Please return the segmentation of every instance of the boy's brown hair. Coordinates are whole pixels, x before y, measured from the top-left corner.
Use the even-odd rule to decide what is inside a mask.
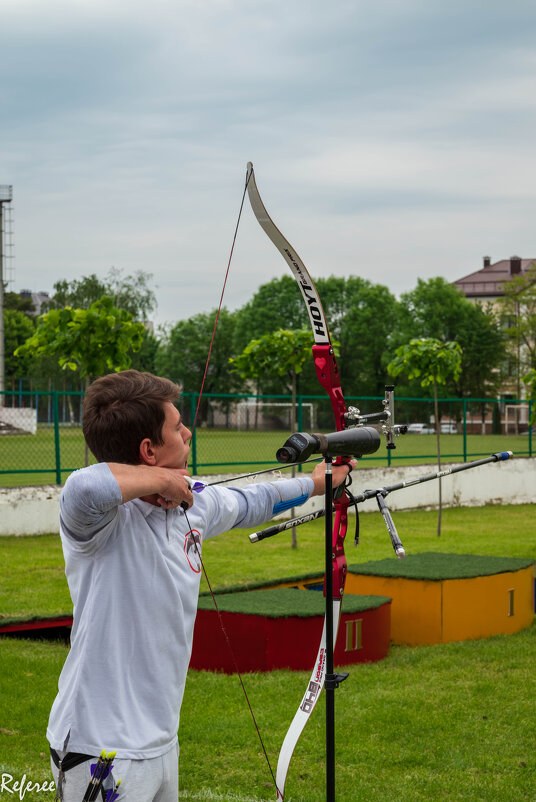
[[[165,418],[164,402],[175,402],[180,393],[179,387],[170,380],[134,370],[127,370],[100,377],[91,384],[85,395],[83,405],[82,428],[87,445],[99,462],[117,462],[131,464],[139,464],[139,445],[143,439],[149,438],[153,444],[163,445],[162,429]]]

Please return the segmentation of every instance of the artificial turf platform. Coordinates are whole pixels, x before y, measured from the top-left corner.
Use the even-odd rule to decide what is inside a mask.
[[[409,555],[402,560],[386,559],[348,565],[348,571],[353,573],[389,577],[401,577],[433,581],[438,581],[450,579],[464,579],[503,573],[516,572],[532,565],[536,562],[529,558],[516,558],[467,554],[430,552]]]
[[[402,560],[386,559],[348,566],[346,588],[351,593],[389,595],[392,599],[391,638],[396,644],[419,645],[449,642],[516,632],[531,625],[534,615],[534,559],[428,552],[409,556]]]
[[[325,600],[322,593],[291,588],[278,588],[222,594],[217,597],[218,613],[211,598],[204,596],[199,599],[190,667],[198,669],[218,670],[228,673],[254,671],[269,671],[281,668],[304,670],[313,667],[322,630],[325,610]],[[387,657],[390,641],[390,616],[391,600],[386,597],[347,594],[344,599],[334,659],[337,665],[375,661]],[[222,630],[222,624],[231,643],[234,659]]]

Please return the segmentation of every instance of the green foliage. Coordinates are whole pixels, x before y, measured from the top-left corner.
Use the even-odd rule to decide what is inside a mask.
[[[68,306],[84,309],[89,309],[93,303],[105,295],[111,297],[115,306],[130,313],[134,320],[147,320],[150,313],[155,309],[157,304],[154,292],[149,286],[152,274],[137,270],[134,274],[123,276],[121,271],[112,267],[105,279],[101,280],[94,274],[70,281],[63,279],[54,283],[54,293],[49,306],[56,309]]]
[[[527,387],[530,393],[530,397],[533,401],[531,418],[530,423],[535,425],[536,421],[536,369],[532,369],[524,376],[523,380]]]
[[[311,349],[314,341],[311,329],[289,330],[279,329],[271,333],[250,341],[239,356],[229,359],[233,369],[244,379],[257,379],[274,375],[288,378],[289,384],[283,391],[289,392],[292,387],[293,378],[301,372],[306,361],[311,358]]]
[[[70,308],[54,309],[41,316],[35,333],[27,339],[25,343],[16,350],[15,355],[21,357],[31,355],[49,357],[54,356],[61,368],[79,372],[81,376],[88,379],[113,371],[123,370],[131,366],[129,352],[140,350],[144,328],[141,323],[133,323],[129,313],[114,306],[111,298],[104,296],[93,303],[88,310]]]
[[[397,301],[388,289],[356,276],[345,278],[330,276],[315,281],[333,340],[340,341],[340,353],[345,393],[368,395],[382,393],[385,382],[385,368],[392,350],[390,345],[391,329],[396,317]],[[238,311],[234,347],[239,353],[250,341],[273,333],[276,327],[290,320],[294,330],[301,328],[308,329],[310,325],[307,311],[295,280],[285,275],[260,287],[253,299]],[[300,392],[314,395],[319,389],[312,359],[306,359],[300,377]],[[277,392],[277,382],[262,381],[263,392]]]
[[[199,314],[178,322],[166,334],[162,341],[155,360],[157,372],[173,379],[181,384],[185,392],[199,392],[203,381],[209,347],[212,339],[217,310],[211,312]],[[229,364],[229,356],[233,353],[232,346],[236,316],[223,307],[220,312],[204,386],[204,393],[231,392],[238,390],[238,378],[232,374]]]
[[[340,322],[341,358],[341,367],[345,395],[383,395],[386,380],[387,364],[393,353],[392,342],[392,334],[397,318],[398,303],[386,286],[373,284],[357,277],[351,277],[346,281],[345,308]]]
[[[457,378],[453,377],[448,382],[451,394],[478,397],[495,395],[503,379],[499,369],[503,364],[505,353],[505,335],[500,323],[492,312],[467,300],[461,291],[439,277],[426,281],[419,279],[414,290],[401,296],[396,325],[393,332],[393,344],[400,345],[414,338],[433,338],[443,342],[456,341],[462,348],[462,369]],[[416,394],[416,387],[410,385],[399,388],[403,394]]]
[[[396,376],[403,372],[407,373],[410,379],[418,379],[422,387],[433,386],[437,460],[438,470],[441,466],[440,447],[440,417],[438,399],[438,384],[446,384],[451,377],[457,379],[461,372],[462,350],[459,344],[453,341],[444,343],[434,338],[425,338],[421,339],[412,339],[408,344],[400,346],[395,352],[395,359],[389,364],[388,369],[392,376]],[[441,530],[442,500],[441,479],[438,483],[439,508],[438,513],[438,537]]]
[[[490,309],[487,313],[480,304],[467,303],[460,315],[455,339],[462,348],[461,372],[453,384],[454,394],[479,398],[496,396],[504,380],[504,364],[507,343],[505,333],[496,317]]]
[[[470,303],[458,289],[441,277],[437,277],[425,281],[419,278],[415,289],[401,295],[401,301],[398,331],[398,345],[414,337],[431,338],[446,341],[455,339],[459,325],[460,317]]]
[[[22,298],[19,293],[9,291],[4,293],[4,309],[7,310],[20,311],[31,317],[35,314],[35,308],[31,298]]]
[[[156,373],[156,358],[160,344],[159,340],[152,331],[145,327],[143,333],[141,346],[139,350],[132,355],[131,364],[131,368],[144,372]]]
[[[511,343],[510,353],[517,364],[517,370],[522,372],[528,369],[536,369],[536,266],[534,263],[525,273],[504,283],[503,288],[504,296],[499,302],[499,307],[507,325],[507,335]]]
[[[240,353],[252,339],[271,333],[278,327],[291,320],[294,328],[304,328],[308,326],[308,315],[296,281],[289,275],[285,274],[280,277],[260,286],[250,301],[245,304],[236,314],[236,325],[234,334],[233,353]]]
[[[424,338],[420,339],[413,339],[407,344],[396,349],[394,359],[388,364],[388,370],[391,375],[396,377],[405,371],[410,379],[418,379],[422,387],[427,387],[431,385],[446,384],[450,377],[458,378],[461,371],[461,362],[462,350],[458,342],[449,342],[443,343],[433,338]]]
[[[32,353],[26,353],[23,358],[15,358],[14,353],[34,332],[35,326],[31,318],[26,315],[23,311],[12,309],[4,309],[4,315],[5,337],[5,376],[11,378],[16,378],[29,375],[32,367],[35,361]]]

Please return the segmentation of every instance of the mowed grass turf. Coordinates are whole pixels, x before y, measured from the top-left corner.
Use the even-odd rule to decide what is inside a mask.
[[[536,505],[506,505],[468,508],[457,507],[443,510],[442,537],[437,537],[437,512],[419,510],[393,512],[394,520],[407,553],[412,554],[433,551],[536,558]],[[297,528],[298,549],[290,549],[290,531],[254,544],[248,540],[249,530],[235,530],[205,542],[203,556],[210,580],[216,589],[240,584],[255,583],[277,578],[324,571],[323,519]],[[0,537],[0,621],[38,616],[45,617],[71,613],[72,606],[64,574],[64,564],[59,535],[49,535],[22,537]],[[360,543],[356,549],[353,544],[355,519],[351,514],[346,542],[346,554],[349,563],[395,557],[383,520],[379,512],[360,514]],[[208,589],[204,578],[201,587],[202,593]]]
[[[393,647],[384,662],[350,667],[350,677],[336,693],[337,802],[364,800],[482,800],[511,802],[536,799],[536,739],[533,732],[536,709],[536,627],[514,635],[427,647]],[[191,671],[188,678],[181,719],[181,800],[274,800],[275,792],[236,676]],[[51,778],[44,731],[67,646],[0,638],[0,771],[38,781]],[[444,510],[442,537],[436,538],[436,512],[397,512],[394,518],[407,552],[441,551],[536,558],[536,509],[535,505]],[[323,569],[322,521],[298,528],[298,550],[291,549],[288,532],[252,546],[242,530],[226,534],[204,544],[204,559],[213,585],[218,588],[249,580],[254,582]],[[63,573],[63,563],[58,536],[0,539],[0,609],[6,617],[69,612],[71,607]],[[246,686],[274,767],[283,738],[305,689],[310,672],[277,672],[245,676]],[[287,782],[286,802],[317,802],[325,797],[323,696],[295,752]],[[361,544],[354,550],[350,531],[347,548],[349,563],[388,557],[394,555],[380,514],[361,515]],[[26,794],[25,799],[53,799],[54,794]],[[96,704],[105,704],[106,688]]]
[[[247,472],[264,468],[275,463],[275,453],[290,434],[286,431],[237,431],[226,429],[201,429],[197,433],[197,473],[206,474]],[[0,487],[56,483],[56,457],[53,427],[38,428],[37,434],[4,435],[0,437]],[[529,456],[529,437],[525,435],[468,435],[466,444],[468,459],[486,456],[498,451],[512,450],[518,457]],[[410,435],[397,440],[398,447],[391,455],[392,465],[436,463],[436,435]],[[84,444],[81,429],[77,427],[61,427],[59,456],[62,483],[70,472],[85,465]],[[444,435],[440,439],[442,462],[463,462],[463,435]],[[369,467],[387,466],[387,452],[383,444],[377,453],[363,459],[363,464]],[[313,470],[307,464],[303,470]],[[94,462],[90,454],[89,462]]]
[[[535,799],[536,761],[534,722],[536,711],[536,627],[514,635],[428,647],[393,647],[384,662],[349,667],[350,677],[336,693],[337,802],[404,800],[484,800],[494,802]],[[181,747],[180,775],[181,799],[240,800],[274,800],[270,776],[236,676],[191,671],[188,676],[179,732]],[[45,730],[59,672],[68,651],[64,645],[0,640],[0,771],[41,782],[50,777]],[[247,674],[244,679],[272,764],[276,764],[278,751],[308,681],[309,672],[278,671],[265,674]],[[324,708],[323,695],[297,747],[287,781],[287,801],[316,802],[324,798]],[[95,704],[106,704],[106,688]],[[53,799],[53,795],[42,794],[25,798]]]

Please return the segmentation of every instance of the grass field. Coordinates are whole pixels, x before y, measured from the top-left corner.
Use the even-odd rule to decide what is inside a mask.
[[[289,432],[242,432],[214,429],[199,429],[197,436],[197,458],[199,474],[246,472],[259,469],[275,463],[275,452],[287,439]],[[39,428],[36,434],[4,435],[0,437],[0,488],[25,485],[52,484],[56,482],[56,455],[53,428]],[[468,435],[467,440],[467,455],[469,459],[488,455],[498,451],[511,450],[517,456],[529,456],[529,439],[527,435]],[[392,465],[432,463],[436,461],[436,435],[407,435],[397,440],[397,449],[391,453]],[[61,427],[60,432],[59,460],[63,483],[70,472],[84,465],[84,445],[81,430],[75,427]],[[463,461],[463,435],[441,435],[441,459],[446,462]],[[387,462],[386,450],[383,444],[376,455],[364,458],[363,463],[371,467],[385,466]]]
[[[420,648],[392,647],[389,656],[379,663],[350,667],[350,677],[336,693],[337,802],[404,800],[465,800],[501,802],[536,799],[536,740],[534,724],[536,713],[536,627],[514,635]],[[181,800],[214,800],[246,802],[275,799],[275,793],[236,676],[191,671],[188,678],[181,720]],[[45,728],[67,647],[61,644],[0,639],[0,771],[40,781],[49,777]],[[431,550],[536,558],[536,509],[535,505],[445,509],[442,538],[435,535],[436,513],[420,511],[396,513],[396,523],[408,554]],[[58,536],[0,538],[0,609],[6,617],[69,612],[70,606]],[[213,539],[204,545],[204,559],[214,587],[323,570],[322,522],[299,528],[297,551],[290,548],[288,533],[252,546],[242,530]],[[246,675],[245,681],[272,763],[276,764],[279,747],[309,679],[307,672],[280,671]],[[324,796],[324,729],[322,700],[297,747],[287,782],[287,802],[319,802]],[[362,515],[360,548],[354,550],[348,537],[348,561],[352,563],[393,556],[380,514]],[[24,799],[53,799],[53,794],[28,795]]]
[[[436,551],[536,558],[536,505],[506,505],[474,508],[457,507],[443,510],[442,537],[437,537],[437,513],[420,510],[400,511],[392,514],[407,554]],[[245,530],[234,530],[204,543],[203,553],[210,579],[216,589],[246,582],[256,583],[264,580],[324,570],[323,520],[319,520],[297,528],[298,549],[290,549],[290,533],[284,533],[252,545]],[[43,617],[70,613],[72,608],[64,573],[64,566],[60,540],[56,534],[24,537],[0,537],[0,619],[25,618],[37,615]],[[380,513],[361,514],[361,533],[358,549],[353,546],[353,515],[350,520],[346,551],[349,563],[392,557],[394,553]],[[202,579],[202,591],[208,589]]]

